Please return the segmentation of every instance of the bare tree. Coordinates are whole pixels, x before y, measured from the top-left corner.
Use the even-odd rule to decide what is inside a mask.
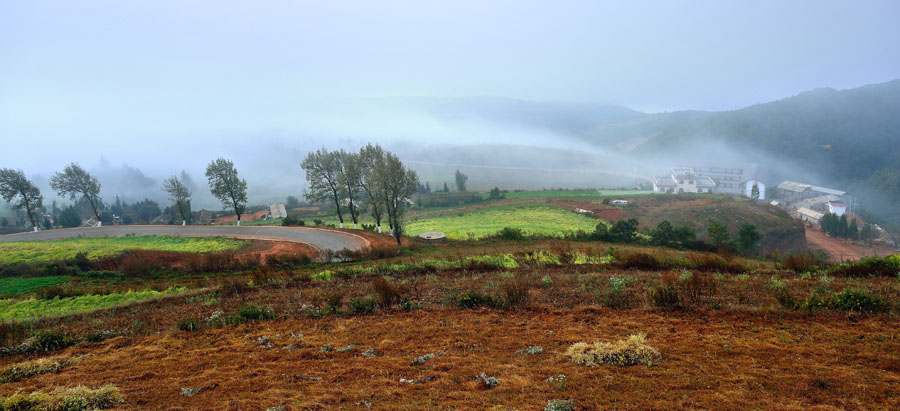
[[[375,167],[378,175],[379,187],[383,192],[391,233],[396,239],[398,247],[401,243],[401,238],[403,234],[405,213],[411,202],[410,197],[416,192],[419,181],[415,172],[407,169],[397,157],[391,153],[386,153],[385,158]]]
[[[207,168],[206,173],[211,192],[215,197],[221,201],[225,209],[233,209],[237,216],[237,225],[240,226],[241,222],[241,216],[246,208],[247,198],[247,184],[245,180],[240,179],[232,161],[222,158],[218,158],[210,163]]]
[[[99,194],[101,185],[99,181],[76,163],[71,163],[60,173],[56,173],[50,180],[50,186],[62,197],[69,196],[69,200],[74,200],[78,194],[81,194],[88,202],[92,210],[98,221],[98,227],[102,225],[101,218],[98,208],[101,204],[101,200]]]
[[[342,188],[339,178],[342,173],[342,159],[339,152],[329,152],[323,148],[309,154],[302,162],[301,166],[306,173],[306,178],[310,186],[310,190],[306,194],[308,201],[323,201],[327,199],[332,199],[335,205],[341,229],[343,226],[343,215],[341,210],[340,199]]]
[[[0,196],[14,208],[18,210],[25,209],[35,232],[39,230],[40,222],[39,216],[37,212],[42,206],[42,197],[38,188],[29,181],[21,170],[15,170],[4,168],[0,170]]]
[[[384,161],[384,150],[378,145],[368,144],[360,149],[359,174],[359,183],[367,197],[367,205],[371,207],[373,219],[375,219],[378,232],[382,232],[381,224],[384,207],[383,191],[379,189],[378,180],[378,176],[376,172],[376,166]]]
[[[190,217],[190,208],[191,194],[186,185],[179,180],[175,175],[163,181],[163,188],[168,194],[170,200],[174,202],[177,210],[182,219],[182,225],[184,226]]]

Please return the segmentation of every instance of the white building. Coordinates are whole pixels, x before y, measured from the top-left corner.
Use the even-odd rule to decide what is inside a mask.
[[[716,187],[716,183],[709,177],[701,176],[694,172],[691,168],[681,167],[671,168],[669,176],[653,177],[653,191],[663,193],[712,193]]]
[[[802,221],[806,221],[815,224],[819,224],[821,220],[824,216],[824,214],[804,207],[797,209],[798,216]]]
[[[756,185],[759,191],[759,200],[766,200],[766,188],[765,184],[757,180],[753,179],[744,182],[743,195],[747,197],[753,197],[752,192],[754,184]]]
[[[694,165],[689,167],[697,174],[702,177],[709,177],[716,183],[713,193],[742,195],[747,182],[756,180],[757,168],[756,164],[730,164],[729,166],[713,165]]]
[[[847,208],[845,204],[838,202],[833,201],[829,201],[827,204],[829,212],[834,215],[841,216],[845,213]]]
[[[271,218],[283,218],[287,217],[286,209],[284,204],[280,203],[275,203],[270,205],[270,214]]]

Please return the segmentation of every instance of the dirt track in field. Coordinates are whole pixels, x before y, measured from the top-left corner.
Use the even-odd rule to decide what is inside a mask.
[[[841,262],[845,260],[855,260],[867,256],[872,256],[876,255],[883,256],[897,252],[883,246],[878,246],[874,248],[860,246],[834,238],[829,236],[819,228],[814,226],[806,226],[806,237],[809,249],[812,250],[822,249],[829,255],[829,259],[834,262]]]

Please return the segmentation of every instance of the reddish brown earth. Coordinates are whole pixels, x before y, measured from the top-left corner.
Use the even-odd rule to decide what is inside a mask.
[[[260,410],[285,404],[288,410],[375,409],[379,410],[460,409],[543,409],[549,399],[570,399],[582,409],[669,409],[680,408],[751,409],[891,409],[900,408],[900,335],[896,319],[878,316],[852,319],[840,314],[815,316],[707,311],[680,313],[590,308],[562,311],[537,308],[523,311],[445,309],[363,316],[298,317],[195,332],[170,332],[133,339],[120,337],[92,346],[81,346],[64,350],[63,355],[92,354],[87,359],[56,374],[47,374],[0,386],[2,394],[61,386],[117,384],[127,400],[121,409],[218,410]],[[647,334],[647,342],[660,350],[663,362],[658,366],[578,366],[563,355],[568,346],[578,341],[617,340],[639,332]],[[478,386],[474,377],[483,372],[499,378],[500,386],[487,390]],[[322,344],[331,344],[335,349],[358,343],[350,352],[321,352]],[[421,365],[411,365],[412,358],[431,352],[437,355]],[[514,354],[527,346],[544,347],[540,355]],[[558,385],[548,383],[546,378],[565,373],[568,382]],[[181,396],[181,387],[203,388],[199,395]],[[267,335],[273,345],[269,349],[257,341]],[[291,333],[303,333],[303,339],[290,338]],[[368,350],[375,352],[371,358],[362,354]]]
[[[259,211],[259,212],[244,214],[241,217],[241,221],[244,222],[257,221],[261,220],[263,216],[267,215],[270,212],[267,210]],[[238,216],[234,215],[229,216],[217,217],[214,222],[216,224],[236,222]]]
[[[874,247],[866,247],[854,244],[829,236],[818,227],[814,225],[810,225],[806,227],[806,237],[809,249],[814,250],[820,249],[825,251],[829,256],[830,261],[841,262],[845,260],[855,260],[867,256],[884,256],[897,252],[882,244]]]

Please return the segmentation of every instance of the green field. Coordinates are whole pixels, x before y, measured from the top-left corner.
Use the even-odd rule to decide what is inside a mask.
[[[0,295],[11,296],[16,296],[30,293],[44,287],[60,284],[67,281],[71,278],[67,276],[45,276],[47,277],[13,278],[0,278]]]
[[[45,263],[74,257],[77,252],[86,252],[89,258],[97,258],[117,255],[130,250],[150,250],[199,253],[218,252],[238,249],[246,245],[247,241],[225,238],[202,238],[159,236],[124,236],[116,237],[78,238],[57,240],[39,241],[29,241],[0,243],[0,264],[31,263]]]
[[[24,300],[6,299],[0,300],[0,321],[18,321],[33,320],[41,318],[62,316],[82,312],[86,312],[144,300],[183,293],[188,289],[184,287],[176,287],[161,291],[147,290],[131,291],[101,295],[89,295],[67,298],[41,299],[28,299]]]
[[[555,198],[601,198],[622,197],[645,196],[658,194],[652,191],[632,190],[539,190],[535,191],[525,191],[504,193],[505,199],[532,199]],[[487,193],[484,198],[487,198]]]
[[[471,235],[478,238],[494,234],[505,227],[521,228],[529,234],[543,234],[554,235],[577,230],[592,231],[601,220],[574,213],[556,205],[533,203],[524,203],[480,208],[462,211],[456,214],[441,213],[433,216],[423,215],[411,219],[406,228],[410,236],[430,231],[442,231],[450,239],[466,239]]]

